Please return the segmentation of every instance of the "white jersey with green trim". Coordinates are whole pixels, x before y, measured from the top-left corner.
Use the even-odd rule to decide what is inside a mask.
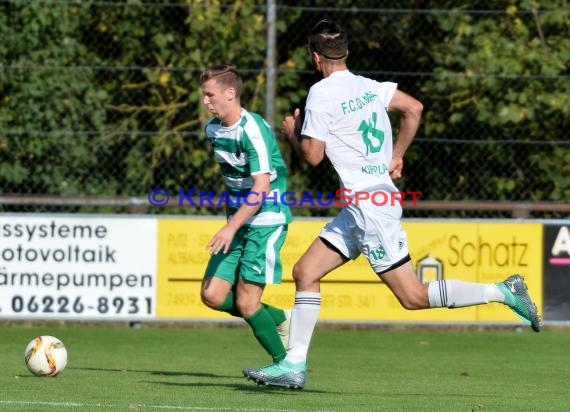
[[[380,82],[345,71],[335,72],[313,85],[310,89],[305,108],[305,115],[301,134],[320,140],[325,142],[325,152],[340,177],[342,187],[355,191],[373,191],[374,189],[395,190],[395,187],[389,175],[388,169],[392,156],[392,130],[387,111],[388,106],[397,88],[397,84],[390,82]]]
[[[246,223],[255,226],[269,226],[287,224],[293,219],[288,206],[279,201],[281,194],[287,192],[286,187],[288,171],[283,159],[277,142],[272,132],[271,128],[259,114],[242,110],[240,120],[231,126],[223,126],[219,118],[212,118],[205,125],[206,136],[213,145],[216,160],[220,166],[227,192],[221,198],[228,207],[229,217],[235,213],[244,202],[246,196],[253,186],[252,175],[268,173],[270,177],[270,194],[253,217]]]

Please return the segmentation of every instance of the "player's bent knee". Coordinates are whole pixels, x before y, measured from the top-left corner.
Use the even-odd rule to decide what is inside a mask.
[[[422,284],[418,282],[408,282],[404,283],[392,282],[389,286],[403,308],[410,310],[417,310],[429,308],[428,288],[426,284]]]
[[[297,290],[307,290],[311,289],[311,286],[319,283],[319,277],[314,278],[315,272],[308,269],[301,264],[298,263],[294,265],[292,272],[292,276],[295,282]]]
[[[415,302],[411,300],[400,300],[400,303],[403,308],[407,310],[416,310],[423,309],[423,307],[416,302]]]
[[[421,293],[410,294],[406,294],[405,296],[398,297],[398,299],[403,308],[410,310],[418,310],[425,309],[429,308],[429,302],[428,297]]]
[[[302,275],[303,271],[301,265],[298,264],[300,263],[296,263],[293,267],[292,274],[292,276],[295,282],[296,282],[302,279],[303,277]]]
[[[251,316],[259,309],[260,305],[258,301],[251,301],[243,299],[241,301],[238,297],[238,299],[236,302],[236,306],[238,310],[243,316],[244,318],[248,318]]]
[[[203,290],[201,293],[201,299],[204,304],[209,307],[216,310],[221,306],[222,306],[225,300],[225,297],[218,296],[215,294],[208,291]]]

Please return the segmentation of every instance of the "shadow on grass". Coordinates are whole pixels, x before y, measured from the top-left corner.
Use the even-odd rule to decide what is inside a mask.
[[[341,394],[341,392],[326,391],[318,390],[298,390],[270,386],[260,385],[254,383],[248,384],[216,383],[198,382],[190,382],[186,383],[174,382],[152,381],[140,381],[144,383],[157,384],[168,386],[193,387],[222,387],[231,388],[239,391],[253,393],[270,393],[274,392],[295,394],[296,393],[304,393]],[[144,370],[130,369],[108,368],[80,367],[68,368],[69,369],[99,372],[128,373],[144,373],[157,376],[178,377],[217,378],[239,379],[236,375],[222,375],[210,373],[198,372],[163,371],[155,370]]]
[[[283,388],[263,385],[258,385],[253,383],[249,384],[212,383],[198,383],[194,382],[190,383],[168,382],[149,381],[143,381],[143,383],[156,384],[167,386],[192,387],[222,387],[231,388],[241,392],[258,393],[270,393],[277,392],[281,394],[287,393],[288,394],[312,393],[329,394],[342,394],[338,392],[304,389],[303,390]]]
[[[72,368],[67,368],[69,369],[90,371],[103,372],[109,372],[132,373],[147,373],[152,375],[167,376],[185,376],[196,377],[219,378],[235,378],[235,376],[228,376],[209,373],[195,372],[166,371],[152,370],[123,369],[115,368],[104,368],[82,367],[84,368],[77,367]]]

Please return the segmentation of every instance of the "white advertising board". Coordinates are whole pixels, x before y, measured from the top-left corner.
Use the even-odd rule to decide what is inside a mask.
[[[6,215],[0,217],[0,319],[139,320],[155,318],[156,306],[157,219],[144,217],[107,217],[82,215],[78,216]]]

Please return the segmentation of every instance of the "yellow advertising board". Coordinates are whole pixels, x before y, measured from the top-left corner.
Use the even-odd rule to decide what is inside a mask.
[[[218,318],[226,316],[206,307],[200,300],[200,285],[209,256],[205,248],[207,243],[215,232],[226,222],[222,219],[198,219],[171,218],[158,220],[158,241],[157,271],[157,299],[156,312],[157,318],[183,319],[196,318]]]
[[[420,222],[404,222],[412,259],[419,275],[424,282],[439,278],[488,283],[499,282],[512,273],[519,273],[525,277],[531,293],[540,309],[542,305],[542,225],[536,223],[464,221]],[[321,284],[322,302],[320,320],[386,321],[496,322],[517,320],[516,316],[502,305],[495,303],[467,308],[408,311],[403,309],[387,287],[378,279],[364,258],[360,257],[328,275]],[[225,223],[223,218],[166,218],[158,221],[157,303],[156,314],[159,319],[213,319],[230,317],[205,307],[200,300],[200,284],[209,256],[205,249],[206,242]],[[319,233],[326,220],[305,220],[297,219],[289,227],[289,233],[282,251],[284,275],[282,285],[267,285],[263,302],[282,307],[293,307],[295,289],[291,274],[293,265]]]
[[[419,273],[421,272],[422,262],[425,258],[438,262],[444,279],[456,279],[470,282],[493,283],[503,280],[514,272],[524,276],[532,296],[540,310],[542,302],[542,225],[535,223],[501,222],[468,222],[413,222],[404,225],[408,238],[412,259]],[[400,313],[408,320],[451,321],[479,321],[494,322],[518,320],[511,310],[507,310],[502,304],[493,304],[454,309],[435,309],[424,311]],[[428,276],[425,280],[434,280]]]

